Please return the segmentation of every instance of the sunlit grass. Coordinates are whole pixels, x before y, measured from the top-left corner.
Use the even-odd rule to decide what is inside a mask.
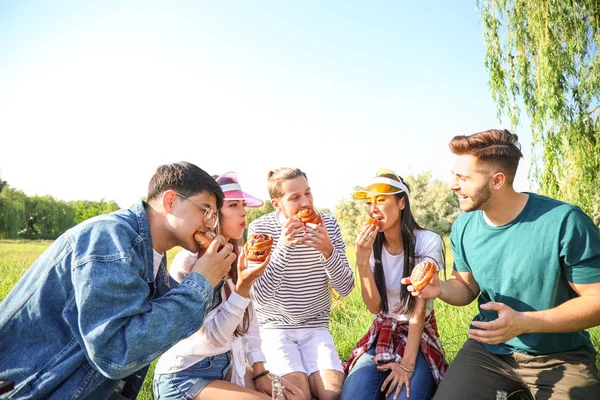
[[[330,321],[330,328],[340,355],[343,360],[347,359],[351,350],[358,341],[367,331],[373,318],[364,305],[358,284],[350,295],[340,300],[333,309]],[[51,243],[51,241],[24,241],[0,240],[0,273],[2,277],[0,281],[0,299],[4,298],[12,287],[35,260]],[[467,307],[454,307],[436,300],[435,309],[441,339],[449,363],[453,359],[467,338],[466,333],[471,320],[476,313],[476,301]],[[153,363],[147,376],[138,399],[153,399],[151,385],[155,362]],[[600,349],[600,327],[596,327],[589,330],[591,334],[593,343],[596,349]],[[348,247],[347,252],[351,267],[355,265],[355,253],[354,248]],[[450,276],[452,257],[448,250],[447,276]],[[178,249],[173,249],[168,254],[169,265]],[[600,369],[600,361],[596,364]]]

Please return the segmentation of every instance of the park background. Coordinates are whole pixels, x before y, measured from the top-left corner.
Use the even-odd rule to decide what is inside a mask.
[[[338,217],[352,262],[355,227],[365,218],[365,207],[349,198],[354,187],[367,183],[379,167],[391,168],[409,180],[418,222],[446,237],[458,212],[457,200],[450,190],[452,159],[447,147],[451,137],[499,127],[518,133],[524,154],[515,182],[516,190],[542,193],[580,206],[600,228],[600,63],[598,55],[600,9],[597,1],[465,1],[424,3],[399,1],[297,2],[166,2],[152,1],[58,2],[26,1],[0,3],[0,300],[39,254],[62,232],[89,217],[129,206],[145,196],[147,182],[158,165],[185,159],[214,174],[235,170],[246,190],[266,200],[266,171],[283,166],[299,167],[308,173],[317,207]],[[369,325],[371,318],[356,291],[336,304],[330,320],[335,339],[343,358]],[[475,307],[452,308],[438,302],[436,306],[443,342],[450,361],[462,343]],[[249,214],[249,220],[269,210],[268,205]],[[590,329],[597,349],[600,328]],[[141,398],[150,396],[147,384]]]

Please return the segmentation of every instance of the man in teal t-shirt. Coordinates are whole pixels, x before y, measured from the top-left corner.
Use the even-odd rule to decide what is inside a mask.
[[[437,277],[419,293],[410,288],[414,295],[426,298],[438,298],[452,305],[463,306],[477,298],[480,310],[473,320],[468,339],[453,361],[436,393],[435,399],[493,399],[497,390],[529,392],[540,399],[600,399],[600,381],[595,365],[596,353],[586,329],[600,324],[600,232],[589,217],[576,207],[538,194],[516,192],[512,185],[521,154],[517,136],[505,130],[491,130],[468,136],[456,136],[450,143],[451,151],[457,156],[454,168],[455,181],[452,188],[458,196],[461,210],[465,211],[454,223],[450,237],[454,259],[454,269],[451,280],[441,282]]]

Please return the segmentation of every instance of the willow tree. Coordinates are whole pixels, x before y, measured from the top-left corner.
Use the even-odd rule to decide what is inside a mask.
[[[493,98],[498,105],[498,117],[508,116],[514,128],[518,124],[522,107],[531,119],[533,156],[530,176],[539,186],[540,192],[578,205],[591,216],[600,227],[600,96],[600,61],[598,51],[600,39],[600,0],[479,0],[478,5],[481,15],[486,47],[485,67],[489,73],[489,84]]]

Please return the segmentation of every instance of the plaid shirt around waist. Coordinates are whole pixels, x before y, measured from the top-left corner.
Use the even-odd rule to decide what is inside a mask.
[[[400,321],[383,315],[379,312],[375,317],[370,329],[360,340],[351,352],[348,362],[343,365],[347,375],[360,357],[373,346],[374,342],[376,345],[376,354],[373,361],[378,365],[393,362],[400,362],[402,358],[408,337],[408,321]],[[434,310],[425,320],[423,333],[421,337],[420,348],[423,355],[428,364],[437,387],[448,367],[440,340]]]

